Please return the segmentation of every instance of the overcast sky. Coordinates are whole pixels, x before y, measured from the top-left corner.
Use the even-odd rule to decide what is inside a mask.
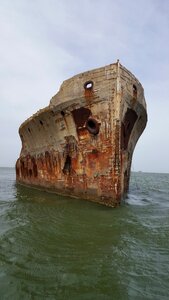
[[[62,81],[78,73],[116,62],[117,59],[138,78],[144,88],[148,111],[148,124],[136,147],[133,159],[132,170],[136,171],[140,170],[151,172],[169,172],[169,44],[169,0],[163,0],[83,0],[4,0],[0,0],[0,128],[0,166],[14,166],[22,145],[17,131],[21,123],[39,109],[48,105],[51,98],[57,92]]]

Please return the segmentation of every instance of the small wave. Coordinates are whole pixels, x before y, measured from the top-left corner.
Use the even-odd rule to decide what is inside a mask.
[[[138,195],[133,194],[129,194],[126,200],[126,203],[130,205],[136,205],[141,206],[150,205],[148,204],[152,203],[151,199],[148,197],[145,198],[145,197]]]

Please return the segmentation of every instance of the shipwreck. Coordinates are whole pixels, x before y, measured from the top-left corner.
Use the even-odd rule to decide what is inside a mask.
[[[79,74],[63,82],[58,92],[50,101],[48,106],[40,110],[24,122],[19,128],[19,132],[22,143],[22,147],[20,155],[16,163],[16,179],[18,183],[55,192],[59,194],[71,196],[97,202],[108,206],[117,207],[126,196],[128,191],[132,158],[133,153],[135,146],[147,123],[147,117],[146,106],[143,87],[133,74],[130,72],[118,62],[103,67]]]

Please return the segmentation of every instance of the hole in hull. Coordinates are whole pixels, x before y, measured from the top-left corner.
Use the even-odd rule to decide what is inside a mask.
[[[63,170],[62,170],[64,174],[70,173],[71,169],[71,157],[68,155],[67,155],[64,166]]]
[[[135,123],[138,117],[135,111],[131,109],[127,109],[127,111],[125,115],[124,120],[121,125],[121,148],[124,150],[126,150],[128,146],[129,139]]]
[[[89,119],[86,124],[86,127],[91,134],[97,135],[99,132],[99,126],[98,122],[94,119]]]
[[[93,87],[93,81],[88,81],[84,84],[84,88],[87,90],[91,90]]]

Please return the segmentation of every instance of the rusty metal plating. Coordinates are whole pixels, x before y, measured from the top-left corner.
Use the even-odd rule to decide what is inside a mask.
[[[57,193],[81,198],[97,202],[112,207],[118,206],[127,193],[129,184],[130,172],[132,156],[135,146],[146,125],[147,119],[146,107],[143,88],[137,79],[125,68],[118,62],[107,66],[77,75],[63,82],[59,91],[51,100],[49,106],[39,111],[23,123],[19,130],[22,143],[22,149],[19,157],[16,163],[16,178],[18,183],[54,191]]]

